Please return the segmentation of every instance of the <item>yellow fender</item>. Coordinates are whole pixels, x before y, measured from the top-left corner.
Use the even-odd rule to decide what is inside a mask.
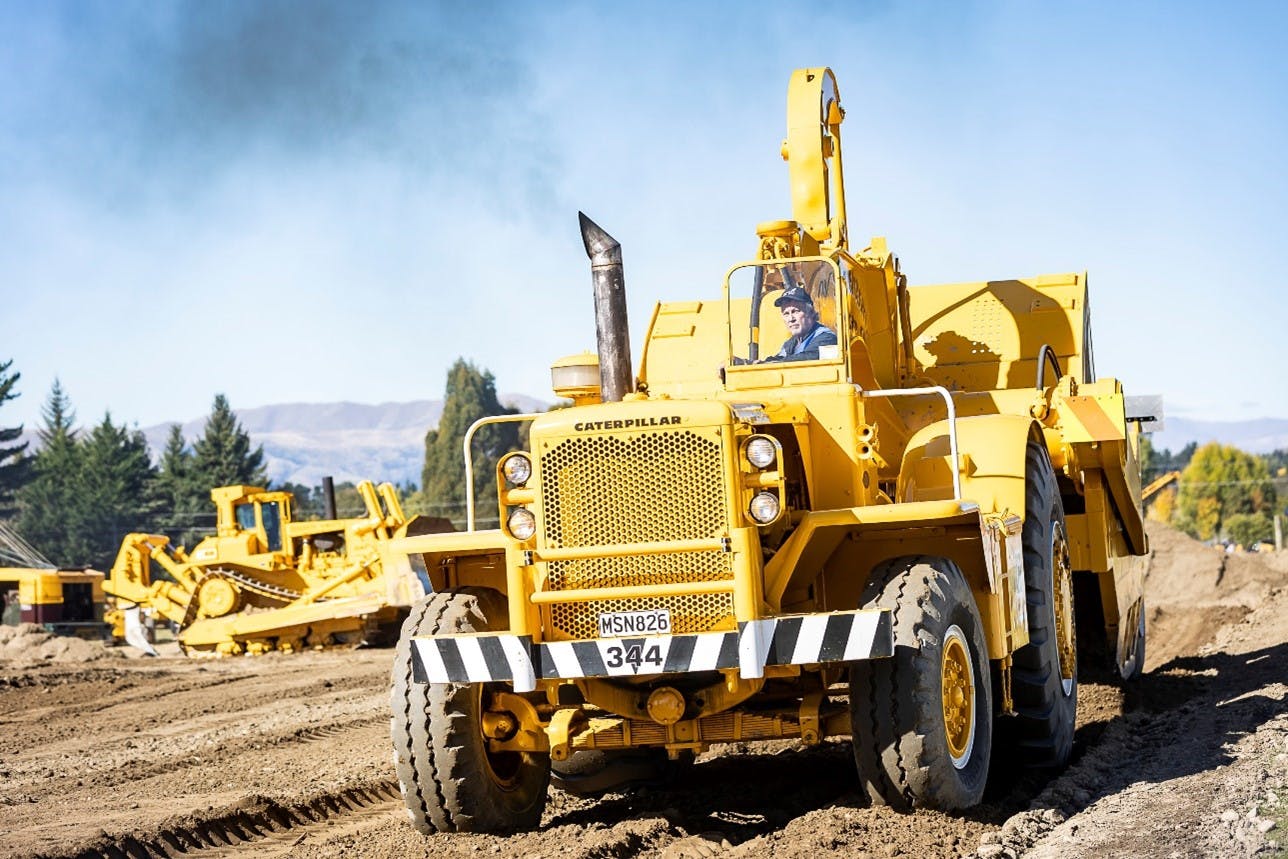
[[[1026,445],[1029,440],[1043,441],[1042,429],[1032,418],[1018,415],[999,414],[959,418],[956,422],[963,500],[976,502],[983,513],[1008,512],[1022,518],[1025,510],[1025,467]],[[953,491],[949,435],[949,423],[945,420],[928,425],[914,434],[906,447],[897,490],[898,500],[906,502],[952,499]]]

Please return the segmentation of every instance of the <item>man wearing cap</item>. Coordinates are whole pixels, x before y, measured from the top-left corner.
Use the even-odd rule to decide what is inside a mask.
[[[801,286],[792,286],[787,288],[775,302],[791,335],[776,355],[768,357],[765,361],[803,361],[820,359],[819,347],[838,344],[836,333],[820,323],[818,313],[809,294]]]

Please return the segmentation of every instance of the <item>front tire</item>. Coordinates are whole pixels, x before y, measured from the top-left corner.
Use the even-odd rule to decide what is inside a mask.
[[[992,737],[993,710],[988,658],[982,626],[972,592],[955,564],[939,557],[915,557],[890,560],[875,569],[863,595],[864,608],[884,607],[893,610],[895,653],[891,658],[862,661],[852,669],[850,679],[851,724],[855,757],[861,781],[871,803],[903,809],[918,807],[952,810],[974,806],[981,800],[987,779]]]
[[[416,604],[403,626],[393,663],[391,697],[391,731],[396,769],[404,802],[414,827],[423,833],[463,831],[504,832],[537,827],[545,806],[550,775],[549,755],[512,752],[491,753],[482,731],[482,718],[492,694],[509,688],[503,684],[423,684],[412,682],[411,637],[417,635],[467,633],[497,629],[497,621],[508,617],[505,598],[493,589],[463,588],[457,591],[433,594]]]

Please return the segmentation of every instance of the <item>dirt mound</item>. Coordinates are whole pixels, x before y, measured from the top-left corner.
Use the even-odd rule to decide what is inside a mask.
[[[1148,637],[1146,668],[1151,670],[1178,658],[1201,653],[1213,644],[1219,631],[1226,627],[1237,625],[1288,581],[1288,553],[1228,553],[1220,547],[1209,546],[1161,523],[1149,522],[1147,526],[1151,549],[1145,588],[1146,593]]]
[[[69,662],[80,663],[112,658],[120,658],[122,653],[108,648],[101,642],[56,635],[35,624],[25,623],[14,626],[0,626],[0,662],[16,663],[20,665],[44,662]]]
[[[1261,594],[1263,586],[1283,583],[1288,569],[1288,553],[1227,553],[1223,548],[1204,544],[1177,530],[1156,522],[1148,522],[1147,527],[1151,551],[1150,564],[1146,575],[1147,591],[1152,602],[1163,604],[1173,602],[1248,602]]]

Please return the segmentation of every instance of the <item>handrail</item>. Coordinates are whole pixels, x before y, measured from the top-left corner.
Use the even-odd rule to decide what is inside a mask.
[[[1050,345],[1046,344],[1042,344],[1039,351],[1038,359],[1038,366],[1036,384],[1036,390],[1043,391],[1045,387],[1044,382],[1046,366],[1048,362],[1054,367],[1057,380],[1063,376],[1056,354]]]
[[[960,465],[957,436],[955,407],[950,392],[942,386],[900,389],[886,389],[866,390],[855,384],[855,388],[862,397],[886,396],[884,397],[919,396],[935,394],[942,397],[946,403],[949,427],[950,453],[952,460],[952,476],[955,501],[961,501]]]
[[[473,532],[475,528],[474,505],[474,492],[472,466],[471,441],[476,430],[484,425],[507,422],[516,422],[535,419],[545,413],[525,413],[523,414],[488,416],[476,420],[468,429],[463,438],[463,447],[465,464],[467,516],[467,532]]]

